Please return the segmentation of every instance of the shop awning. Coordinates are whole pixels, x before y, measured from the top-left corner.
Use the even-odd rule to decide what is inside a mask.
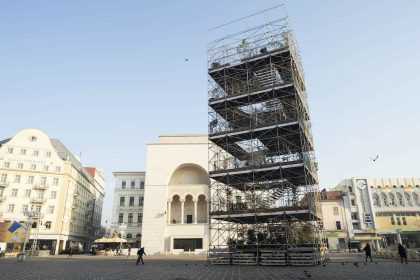
[[[107,238],[103,237],[103,238],[98,239],[93,242],[96,243],[126,243],[127,241],[126,239],[120,238],[119,237]]]
[[[361,241],[379,240],[382,240],[382,237],[376,236],[356,236],[355,235],[354,240]]]

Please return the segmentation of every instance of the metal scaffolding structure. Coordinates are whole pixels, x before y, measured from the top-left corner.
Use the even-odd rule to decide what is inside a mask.
[[[215,264],[305,265],[321,263],[324,259],[322,239],[322,219],[319,205],[317,169],[315,158],[303,71],[299,54],[287,16],[283,16],[215,40],[208,44],[209,170],[211,181],[210,238],[209,262]],[[241,22],[249,20],[245,17]],[[223,25],[216,29],[227,27]]]

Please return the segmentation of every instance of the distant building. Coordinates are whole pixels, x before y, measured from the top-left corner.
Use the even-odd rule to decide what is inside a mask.
[[[208,164],[208,135],[177,135],[173,136],[160,136],[157,143],[147,144],[147,158],[144,215],[142,230],[142,244],[149,254],[162,254],[167,252],[175,254],[185,251],[190,251],[198,254],[207,252],[209,244],[209,231],[208,217],[210,194],[209,188],[210,180],[207,170]]]
[[[344,208],[349,209],[350,215],[348,218],[349,237],[352,241],[359,242],[362,247],[367,242],[372,243],[375,248],[383,248],[395,245],[400,242],[409,247],[420,247],[420,178],[389,178],[369,179],[365,177],[358,177],[349,179],[342,180],[333,190],[342,191],[344,195],[343,198]]]
[[[324,236],[327,240],[327,244],[330,251],[340,251],[344,250],[348,248],[349,237],[348,230],[348,221],[347,217],[350,217],[350,210],[344,207],[343,197],[343,193],[340,191],[321,191],[320,196],[321,206],[323,218],[324,232]]]
[[[114,196],[113,217],[111,226],[113,230],[119,232],[121,224],[123,224],[125,228],[122,237],[126,239],[130,243],[132,247],[136,247],[140,246],[142,231],[141,232],[143,217],[144,194],[145,172],[112,172],[116,179],[115,183]]]
[[[49,138],[47,134],[37,129],[24,129],[15,134],[12,138],[0,141],[0,222],[13,221],[27,221],[24,212],[31,209],[40,214],[34,218],[35,222],[32,226],[28,248],[41,249],[48,249],[52,255],[71,246],[88,252],[93,241],[100,237],[100,224],[104,194],[104,180],[101,171],[95,168],[85,168],[65,146],[60,140]],[[9,251],[21,248],[22,244],[2,244],[0,239],[0,247]]]

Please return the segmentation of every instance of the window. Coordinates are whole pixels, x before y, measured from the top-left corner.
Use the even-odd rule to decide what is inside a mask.
[[[356,206],[356,204],[355,199],[351,199],[351,206]]]
[[[20,150],[21,155],[26,155],[26,149],[21,149],[21,152]]]
[[[123,219],[124,215],[123,213],[119,213],[118,219],[118,223],[123,223]]]
[[[21,177],[21,175],[15,175],[15,183],[20,183]]]
[[[48,208],[48,212],[49,214],[53,214],[54,212],[54,206],[49,206]]]
[[[125,189],[126,187],[126,181],[122,181],[122,189]]]
[[[353,190],[351,186],[348,186],[348,189],[350,193],[353,193]]]
[[[341,230],[341,222],[340,221],[336,221],[336,228],[337,230]]]
[[[140,184],[140,189],[144,189],[144,181],[141,181]]]
[[[55,172],[59,173],[60,171],[61,173],[61,167],[57,166],[55,168]]]
[[[391,225],[395,225],[395,220],[393,216],[391,216]]]
[[[130,233],[128,233],[126,237],[127,238],[132,238],[132,234]]]
[[[34,182],[34,176],[29,176],[28,179],[28,183],[31,184]]]
[[[360,226],[359,223],[352,223],[353,229],[356,230],[360,230]]]
[[[25,197],[28,198],[31,196],[31,190],[27,189],[26,191],[25,189]]]
[[[10,146],[7,150],[8,155],[9,154],[12,154],[13,152],[13,148],[11,147]]]
[[[10,162],[4,162],[4,168],[9,168],[10,166]]]
[[[339,215],[339,211],[338,207],[333,207],[333,211],[334,215]]]
[[[402,185],[399,187],[404,188],[404,186]]]
[[[1,178],[1,182],[4,183],[6,182],[7,178],[7,174],[2,174]]]
[[[120,206],[124,206],[125,204],[125,197],[120,197]]]
[[[33,156],[34,156],[38,157],[39,155],[39,150],[34,150],[33,152]]]
[[[129,206],[134,206],[134,197],[130,197],[129,200]]]
[[[135,181],[131,181],[131,189],[134,189],[135,187]]]
[[[42,185],[46,185],[46,177],[42,177],[40,183]]]
[[[137,221],[138,223],[142,223],[142,213],[138,213]]]
[[[133,223],[133,213],[129,213],[128,216],[128,222],[129,224]]]
[[[11,196],[13,197],[17,197],[18,189],[12,189],[12,193]]]
[[[143,206],[144,202],[144,197],[140,196],[139,199],[139,206]]]
[[[41,208],[42,206],[41,205],[37,205],[35,208],[35,209],[37,213],[41,213]]]
[[[51,229],[51,222],[49,221],[48,220],[45,224],[45,229]]]
[[[27,205],[22,205],[22,213],[26,213],[24,212],[28,211],[29,207],[28,209],[29,206]]]
[[[401,221],[400,217],[397,217],[397,225],[401,225]]]
[[[38,190],[37,194],[37,198],[39,199],[43,199],[44,197],[44,192],[46,191],[42,190]]]
[[[18,169],[23,169],[23,163],[18,163]]]
[[[191,224],[192,222],[192,214],[187,214],[187,224]]]
[[[47,151],[46,153],[46,157],[51,158],[51,151]]]
[[[13,213],[14,211],[14,209],[15,205],[13,204],[9,204],[7,210],[8,213]]]
[[[402,217],[402,221],[403,225],[407,225],[407,222],[406,217]]]
[[[358,218],[357,213],[351,213],[351,219],[354,220],[358,220]]]
[[[31,164],[31,168],[32,170],[36,170],[37,167],[36,164]]]
[[[174,239],[174,249],[182,249],[185,251],[195,251],[195,249],[202,249],[203,247],[203,243],[201,238],[199,238],[193,239],[195,238],[189,239],[180,239],[176,238],[178,239]]]
[[[49,171],[49,166],[48,165],[44,165],[43,170],[47,172]]]
[[[53,185],[56,186],[59,184],[59,178],[54,178],[53,181]]]

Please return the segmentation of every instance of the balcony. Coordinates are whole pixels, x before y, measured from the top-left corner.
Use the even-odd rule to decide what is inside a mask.
[[[9,182],[0,182],[0,188],[7,188],[9,186]]]
[[[8,197],[4,195],[0,195],[0,202],[4,202],[7,198]]]
[[[32,198],[31,202],[34,204],[42,204],[46,202],[46,199],[44,198]]]
[[[49,185],[43,184],[34,184],[33,187],[34,189],[39,190],[47,190],[49,187]]]

